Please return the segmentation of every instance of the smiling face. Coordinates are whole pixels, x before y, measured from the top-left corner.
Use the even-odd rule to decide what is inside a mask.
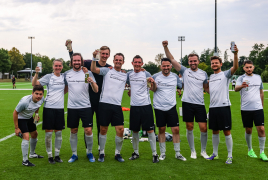
[[[253,64],[250,64],[246,63],[243,68],[246,74],[250,76],[251,76],[254,70],[254,68]]]
[[[100,61],[102,61],[106,62],[107,60],[110,56],[110,52],[107,48],[106,50],[100,50]]]
[[[124,64],[124,60],[123,56],[117,55],[114,57],[113,64],[114,62],[114,68],[117,69],[121,69],[122,65]]]
[[[32,92],[32,98],[33,102],[37,103],[39,101],[42,99],[44,93],[42,92],[44,91],[35,90],[37,91]]]
[[[74,56],[73,55],[72,65],[74,70],[78,71],[79,70],[80,70],[82,64],[81,57],[78,55]]]
[[[199,61],[197,56],[192,56],[188,58],[188,63],[191,69],[191,70],[196,71],[198,67]]]
[[[58,61],[54,61],[53,64],[53,69],[55,74],[60,74],[61,70],[62,72],[63,67],[62,62]]]
[[[143,64],[143,62],[141,58],[134,58],[133,63],[132,61],[133,68],[134,66],[134,71],[137,72],[139,72],[140,71]]]
[[[162,73],[163,75],[168,76],[170,73],[172,66],[170,62],[168,61],[162,61],[161,67]]]
[[[219,71],[221,69],[222,65],[222,62],[221,64],[219,59],[214,59],[212,60],[211,61],[211,67],[214,72],[217,71]]]

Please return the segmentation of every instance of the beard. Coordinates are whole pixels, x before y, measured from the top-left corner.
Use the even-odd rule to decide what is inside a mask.
[[[165,75],[168,75],[170,72],[170,70],[165,70],[161,72]]]
[[[253,72],[248,73],[247,71],[246,74],[250,76],[250,74],[251,76]]]
[[[220,68],[218,66],[217,69],[212,69],[214,72],[220,70]]]
[[[79,64],[74,64],[73,68],[76,70],[79,70],[81,67],[81,65]],[[78,69],[77,67],[76,69],[76,65],[79,65]]]

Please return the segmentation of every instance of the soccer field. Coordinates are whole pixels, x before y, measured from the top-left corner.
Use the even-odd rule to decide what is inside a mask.
[[[190,149],[186,137],[186,128],[181,116],[180,117],[181,153],[188,160],[184,162],[176,159],[172,141],[166,143],[167,155],[166,159],[156,164],[152,163],[152,156],[149,142],[140,142],[140,158],[134,161],[128,160],[133,151],[130,140],[124,140],[123,147],[121,153],[126,162],[122,163],[117,162],[114,158],[115,142],[115,132],[114,127],[109,127],[105,152],[105,163],[96,162],[91,164],[86,157],[86,151],[83,138],[83,129],[80,124],[78,135],[78,154],[79,160],[71,164],[67,162],[72,154],[69,141],[70,131],[68,128],[63,131],[63,141],[60,155],[64,162],[52,165],[48,163],[47,154],[45,148],[45,133],[42,129],[42,125],[37,126],[38,134],[38,141],[36,149],[36,153],[46,157],[43,159],[31,159],[29,160],[37,166],[31,168],[22,166],[21,138],[14,136],[5,140],[2,139],[14,132],[14,126],[12,114],[19,101],[23,96],[31,94],[31,90],[0,90],[0,118],[1,122],[0,131],[0,144],[1,154],[0,179],[84,179],[88,178],[93,179],[188,179],[267,179],[267,163],[257,159],[247,157],[247,148],[244,136],[245,134],[242,124],[240,112],[240,96],[238,92],[230,92],[232,119],[233,154],[233,164],[229,165],[225,164],[227,156],[227,149],[225,143],[225,137],[221,131],[220,136],[219,155],[220,159],[211,161],[206,160],[200,156],[200,133],[197,122],[195,125],[194,131],[195,139],[195,145],[197,153],[197,159],[190,159]],[[259,145],[257,133],[254,126],[252,139],[255,152],[259,156]],[[97,144],[97,130],[95,124],[93,130],[94,138],[93,153],[96,159],[98,155]],[[207,152],[210,156],[212,152],[212,133],[208,129],[208,135]],[[130,107],[130,99],[125,90],[122,105],[124,107]],[[22,89],[32,88],[30,83],[17,83],[17,88]],[[12,83],[0,83],[0,89],[5,89],[12,88]],[[129,128],[129,112],[124,112],[125,123],[125,127]],[[207,112],[209,105],[209,95],[205,93],[205,101]],[[264,107],[268,107],[268,92],[265,92]],[[181,106],[181,98],[177,97],[177,111]],[[67,95],[65,95],[65,107],[67,107]],[[267,154],[268,143],[266,142],[265,150]],[[159,145],[157,142],[157,152],[160,153],[159,149]],[[264,111],[266,119],[268,116],[267,111]],[[42,106],[39,112],[42,116]],[[53,148],[54,146],[54,133],[53,135]],[[268,89],[267,83],[264,88]],[[166,129],[171,133],[170,128]],[[267,130],[267,123],[265,127]],[[65,120],[67,119],[66,113]]]

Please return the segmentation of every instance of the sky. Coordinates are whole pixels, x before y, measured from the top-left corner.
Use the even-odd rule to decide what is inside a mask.
[[[200,55],[203,50],[209,48],[214,48],[215,24],[215,1],[211,0],[107,0],[92,1],[74,0],[0,0],[0,48],[9,49],[16,47],[23,54],[27,52],[31,52],[31,41],[27,36],[34,36],[32,52],[34,54],[39,53],[50,58],[62,58],[69,61],[69,55],[64,42],[68,39],[72,39],[74,52],[80,52],[85,59],[91,59],[93,51],[104,45],[109,46],[111,50],[111,56],[106,63],[113,64],[113,54],[120,52],[125,55],[125,63],[122,68],[128,69],[132,69],[131,60],[136,55],[143,57],[145,64],[149,61],[154,61],[156,55],[164,52],[162,45],[162,40],[168,40],[170,50],[177,61],[181,56],[181,44],[178,40],[178,36],[185,36],[185,40],[182,44],[182,57],[194,51]],[[225,50],[230,48],[230,42],[235,41],[239,50],[239,56],[248,56],[252,48],[255,43],[263,43],[267,48],[268,40],[268,0],[262,0],[255,1],[249,0],[218,0],[217,3],[217,27],[218,31],[217,36],[218,47],[222,51],[222,55]],[[233,54],[228,50],[229,58],[233,58]]]

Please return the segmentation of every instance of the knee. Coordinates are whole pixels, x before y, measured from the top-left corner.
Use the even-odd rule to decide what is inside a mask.
[[[92,133],[92,128],[90,127],[86,128],[84,128],[84,131],[86,135],[91,135]]]
[[[172,133],[175,134],[179,134],[179,127],[176,127],[172,128]]]
[[[264,126],[262,126],[258,128],[258,133],[261,135],[265,135],[265,133]]]
[[[78,128],[72,128],[71,131],[72,134],[76,134],[78,132]]]
[[[38,135],[37,131],[35,131],[31,133],[31,137],[32,139],[36,139]],[[28,133],[27,132],[27,134],[28,134]]]
[[[106,135],[107,134],[108,126],[107,128],[105,127],[101,127],[100,130],[100,134],[102,135]]]
[[[159,127],[159,134],[164,134],[166,129],[164,128],[166,127]]]
[[[189,131],[193,130],[193,126],[194,128],[193,124],[190,124],[186,123],[186,126],[187,130],[191,130]]]
[[[29,133],[23,133],[23,139],[29,141]]]
[[[252,128],[246,128],[246,133],[248,134],[252,134]]]
[[[227,136],[231,135],[231,131],[229,130],[225,131],[224,130],[224,135]]]

